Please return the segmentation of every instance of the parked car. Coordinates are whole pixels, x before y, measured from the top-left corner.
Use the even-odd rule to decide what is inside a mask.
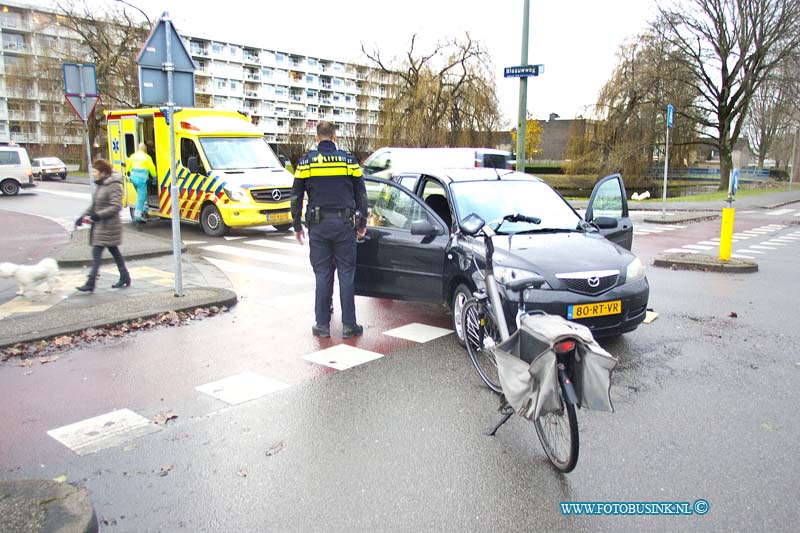
[[[33,177],[31,164],[26,149],[12,142],[0,144],[0,191],[5,195],[11,196],[18,194],[20,188],[31,188],[36,186]]]
[[[385,147],[377,150],[365,159],[363,166],[365,173],[388,179],[401,172],[420,171],[426,168],[457,168],[486,167],[502,169],[511,169],[511,152],[487,148],[417,148]]]
[[[505,290],[505,282],[537,274],[547,281],[541,288],[524,291],[525,308],[560,315],[589,327],[597,337],[613,336],[634,330],[644,320],[650,291],[643,264],[631,251],[633,227],[629,217],[623,179],[617,174],[605,177],[595,186],[584,220],[553,187],[537,177],[506,170],[475,168],[397,174],[393,181],[365,175],[368,198],[367,237],[358,245],[356,294],[375,297],[445,303],[453,310],[453,327],[462,341],[460,320],[463,304],[483,283],[480,272],[484,261],[484,242],[460,232],[460,221],[473,212],[491,224],[509,213],[541,218],[539,225],[526,222],[504,223],[495,238],[495,274],[502,287],[510,331],[514,331],[518,296]]]
[[[32,162],[33,175],[41,180],[48,178],[59,177],[64,181],[67,177],[68,173],[65,163],[56,157],[44,157],[40,158],[35,158]]]

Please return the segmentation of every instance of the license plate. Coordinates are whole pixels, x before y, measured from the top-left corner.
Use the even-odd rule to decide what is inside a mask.
[[[567,319],[580,319],[601,316],[619,314],[621,313],[621,300],[617,300],[615,301],[601,302],[597,303],[574,305],[568,307],[567,312]]]
[[[289,221],[291,217],[290,218],[290,213],[286,212],[279,213],[266,213],[266,220],[269,222],[282,222]]]

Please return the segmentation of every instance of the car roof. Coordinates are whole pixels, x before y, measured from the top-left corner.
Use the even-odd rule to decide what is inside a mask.
[[[532,175],[504,169],[496,169],[488,167],[469,167],[467,168],[444,168],[419,170],[418,172],[404,172],[400,174],[413,173],[420,173],[437,177],[449,183],[472,181],[524,181],[543,182],[542,178]]]

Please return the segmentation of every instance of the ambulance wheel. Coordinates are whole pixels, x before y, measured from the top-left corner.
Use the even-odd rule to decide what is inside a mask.
[[[286,231],[292,228],[292,224],[288,224],[277,224],[272,226],[278,231],[282,231],[280,232]]]
[[[217,207],[211,204],[208,204],[201,210],[200,221],[203,230],[208,236],[220,237],[225,235],[229,229],[222,218],[220,213]]]

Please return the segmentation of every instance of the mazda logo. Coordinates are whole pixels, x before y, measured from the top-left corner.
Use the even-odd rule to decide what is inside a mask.
[[[600,278],[596,276],[595,276],[588,278],[587,282],[590,287],[595,288],[599,286],[600,282]]]
[[[281,198],[282,194],[280,190],[276,189],[272,191],[271,195],[273,200],[275,201],[279,201]]]

